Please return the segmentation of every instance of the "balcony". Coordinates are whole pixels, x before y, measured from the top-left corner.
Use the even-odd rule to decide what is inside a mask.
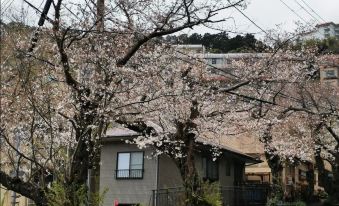
[[[115,170],[115,175],[114,175],[116,179],[142,179],[143,177],[144,170],[142,169],[123,169],[121,170]]]

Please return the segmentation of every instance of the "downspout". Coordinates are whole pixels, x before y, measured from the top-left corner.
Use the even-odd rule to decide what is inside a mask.
[[[154,195],[154,200],[153,198],[154,204],[152,205],[157,206],[157,202],[156,199],[157,201],[156,195],[157,197],[157,192],[159,188],[159,155],[156,155],[156,185]]]

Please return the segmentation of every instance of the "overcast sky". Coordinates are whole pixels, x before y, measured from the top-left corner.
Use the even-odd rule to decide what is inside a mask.
[[[339,24],[339,0],[251,0],[247,8],[244,12],[247,15],[257,23],[261,27],[265,30],[274,28],[277,25],[281,25],[282,28],[286,30],[294,30],[296,27],[296,22],[299,21],[305,23],[302,19],[308,22],[312,22],[314,18],[310,15],[311,14],[318,19],[323,23],[325,19],[326,23],[331,21]],[[252,32],[256,32],[261,31],[257,28],[241,15],[239,12],[235,11],[233,16],[234,16],[238,23],[239,30],[244,30]],[[290,10],[287,6],[288,6],[300,16],[298,16]],[[310,14],[307,14],[306,9]],[[316,16],[319,15],[320,17]]]
[[[283,30],[292,31],[297,27],[296,22],[300,22],[306,25],[305,21],[309,23],[323,23],[324,21],[329,22],[339,23],[339,0],[245,0],[249,3],[247,7],[243,12],[259,26],[264,30],[276,29],[278,25]],[[224,17],[233,17],[233,19],[224,24],[219,26],[220,29],[225,30],[230,30],[242,33],[259,33],[256,35],[260,35],[263,33],[247,19],[235,9],[225,10],[221,15]],[[11,7],[17,10],[24,4],[23,7],[29,7],[21,0],[0,0],[2,9],[6,9],[9,3],[12,2]],[[210,32],[218,32],[199,27],[192,31],[185,31],[189,33],[197,32],[201,33]],[[43,0],[30,0],[35,6],[42,8],[45,1]],[[318,18],[318,22],[314,21],[314,17]],[[31,16],[35,16],[35,14],[31,14]]]

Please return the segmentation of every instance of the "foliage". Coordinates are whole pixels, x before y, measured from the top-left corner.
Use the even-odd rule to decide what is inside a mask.
[[[339,54],[339,38],[335,37],[328,37],[328,38],[321,40],[312,39],[304,41],[299,41],[299,42],[295,44],[294,49],[310,48],[315,47],[320,52],[318,53],[327,54]]]
[[[229,34],[226,32],[219,32],[221,33],[214,34],[206,33],[202,35],[197,33],[194,33],[188,36],[184,34],[177,36],[167,36],[166,41],[176,44],[201,44],[206,47],[208,52],[214,53],[245,52],[264,52],[268,47],[258,40],[252,34],[238,35],[234,37],[229,37]]]
[[[295,204],[293,205],[298,206],[306,206],[306,203],[302,201],[297,201],[293,203]]]
[[[102,206],[104,203],[104,198],[107,192],[108,192],[108,188],[104,189],[101,193],[99,192],[91,193],[90,196],[91,205],[96,206]]]
[[[266,206],[304,206],[308,205],[306,203],[302,201],[290,202],[284,202],[275,197],[274,198],[268,199],[267,204],[266,202]]]
[[[222,198],[220,188],[220,184],[217,182],[213,182],[205,181],[201,183],[202,197],[202,201],[207,203],[208,205],[213,206],[222,206]]]
[[[320,199],[327,199],[328,197],[328,193],[327,195],[326,191],[318,189],[315,194],[316,197]]]
[[[53,182],[51,187],[47,194],[48,202],[49,206],[63,206],[61,205],[70,206],[82,206],[86,204],[87,195],[87,191],[85,186],[81,186],[80,188],[75,191],[69,191],[69,188],[73,188],[69,186],[66,190],[65,186],[61,183],[57,182]],[[72,200],[68,198],[67,193],[68,193],[70,192],[75,195],[73,200]]]
[[[97,192],[93,193],[90,194],[90,197],[88,197],[88,192],[86,186],[76,187],[65,187],[64,183],[58,182],[53,182],[47,194],[48,204],[50,206],[82,206],[87,205],[87,201],[91,201],[91,205],[96,206],[102,206],[103,204],[104,197],[108,190],[106,189],[101,193]],[[73,199],[69,199],[69,197],[66,193],[70,193],[74,194]],[[70,188],[74,188],[75,191],[70,191]],[[90,198],[89,200],[87,199]]]
[[[281,202],[281,199],[280,199],[276,196],[273,197],[268,199],[266,205],[267,206],[278,206],[278,203]]]

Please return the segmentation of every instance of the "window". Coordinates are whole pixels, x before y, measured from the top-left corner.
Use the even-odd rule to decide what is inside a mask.
[[[335,71],[333,70],[325,70],[325,78],[335,78],[336,76]]]
[[[211,158],[203,157],[202,159],[203,175],[203,179],[207,180],[214,181],[218,180],[218,163],[217,161],[213,161]]]
[[[304,171],[300,169],[299,170],[299,180],[306,180],[307,174],[306,176],[306,171]]]
[[[142,152],[119,152],[117,156],[117,161],[116,178],[119,179],[139,179],[143,178],[143,165],[144,153]]]
[[[212,58],[212,60],[211,58],[212,64],[216,64],[217,63],[217,59],[216,58]]]
[[[226,160],[225,171],[226,169],[226,176],[230,176],[231,174],[231,162],[228,160]]]

